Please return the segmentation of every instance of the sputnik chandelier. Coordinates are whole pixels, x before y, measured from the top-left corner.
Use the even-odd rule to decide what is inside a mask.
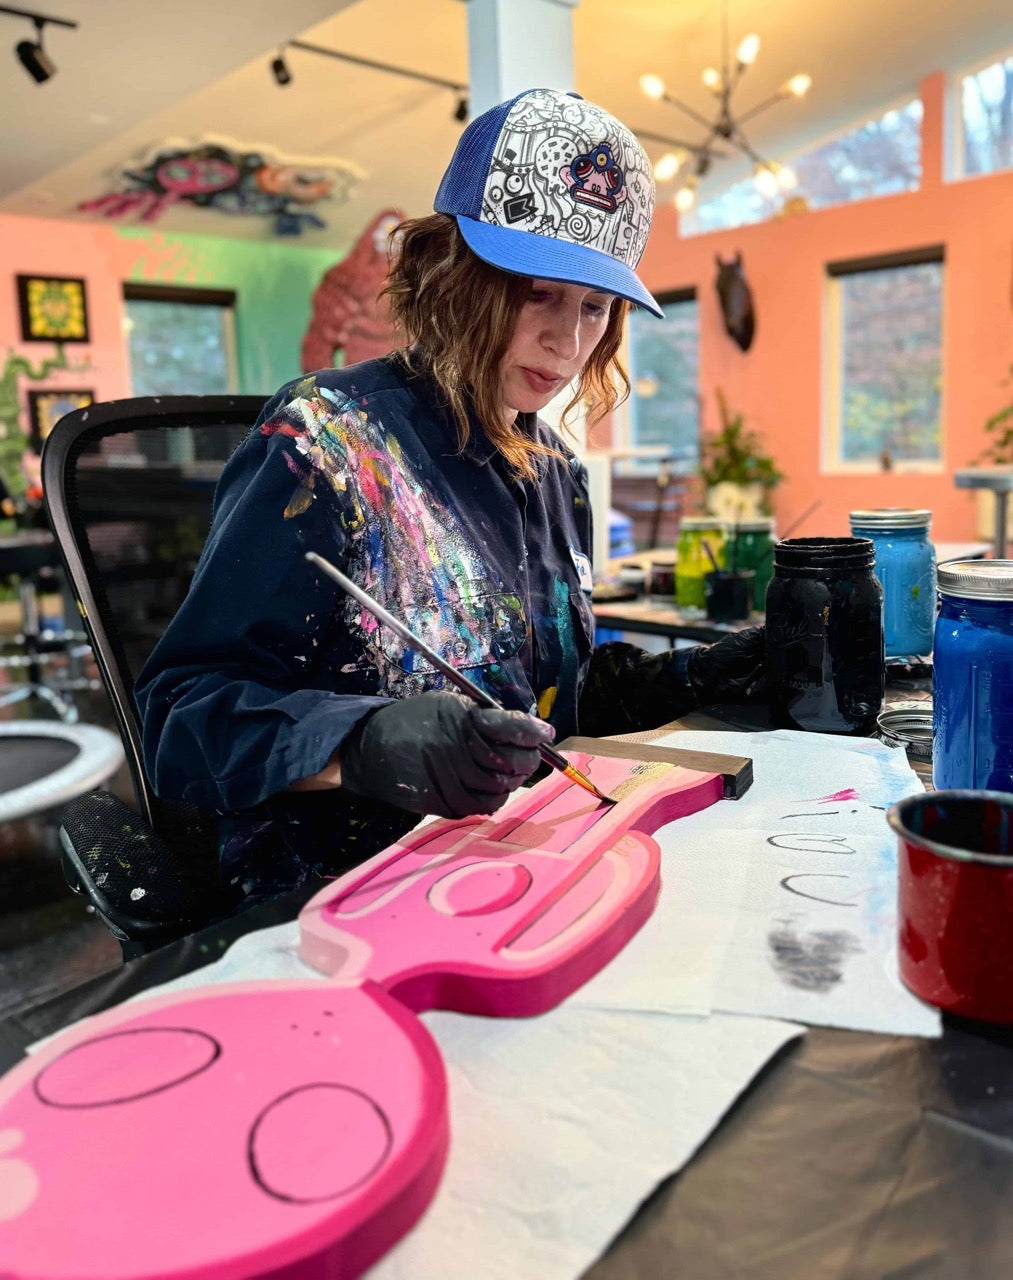
[[[724,143],[746,155],[753,162],[753,179],[759,191],[770,198],[797,185],[796,175],[789,166],[765,159],[751,145],[742,130],[742,125],[778,101],[803,97],[812,85],[811,77],[803,73],[793,75],[772,95],[737,117],[732,115],[731,100],[740,79],[759,53],[760,39],[756,33],[744,36],[736,47],[734,64],[729,59],[728,6],[726,0],[722,4],[722,68],[706,67],[702,73],[702,82],[715,98],[718,112],[712,121],[668,93],[664,80],[656,74],[645,74],[639,77],[639,86],[648,98],[673,105],[708,131],[701,142],[682,141],[643,130],[635,130],[641,136],[670,146],[654,165],[655,179],[663,183],[680,175],[681,181],[674,199],[677,209],[684,213],[694,207],[698,183],[710,170],[714,160],[727,157],[730,153],[719,146]]]

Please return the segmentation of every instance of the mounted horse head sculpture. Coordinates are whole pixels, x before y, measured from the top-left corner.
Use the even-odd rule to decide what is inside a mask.
[[[755,313],[751,291],[744,275],[741,252],[736,252],[735,257],[726,263],[719,254],[715,255],[718,268],[716,287],[720,300],[725,329],[743,351],[748,350],[752,342],[755,329]]]

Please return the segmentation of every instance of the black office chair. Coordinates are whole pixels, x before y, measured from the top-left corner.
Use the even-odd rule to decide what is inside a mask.
[[[68,414],[55,425],[42,452],[42,481],[47,514],[122,738],[136,799],[136,812],[108,791],[93,791],[68,805],[60,816],[64,869],[71,887],[85,895],[130,957],[151,950],[236,910],[240,895],[219,884],[214,815],[156,797],[144,770],[140,719],[132,692],[137,673],[185,596],[209,527],[215,483],[227,456],[249,431],[268,397],[188,396],[127,399],[98,404]]]

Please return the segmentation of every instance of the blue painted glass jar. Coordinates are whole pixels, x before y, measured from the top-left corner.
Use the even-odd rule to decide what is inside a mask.
[[[778,726],[821,732],[871,734],[885,694],[882,612],[883,591],[873,572],[873,544],[868,538],[810,538],[778,540],[774,549],[774,573],[766,595],[766,665],[770,683],[771,715]]]
[[[964,789],[1013,791],[1013,561],[1007,560],[946,561],[937,571],[941,607],[936,620],[933,654],[933,784],[937,790]]]
[[[875,551],[875,571],[884,591],[884,628],[885,656],[890,657],[926,655],[932,651],[936,599],[935,582],[935,551],[929,539],[930,510],[890,508],[852,511],[849,516],[852,536],[872,538]]]

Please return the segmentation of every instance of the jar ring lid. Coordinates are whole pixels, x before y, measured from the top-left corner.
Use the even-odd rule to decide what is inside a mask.
[[[930,760],[932,756],[933,728],[932,702],[920,701],[895,704],[877,716],[877,727],[882,740],[892,746],[903,746],[911,757],[922,760]]]

